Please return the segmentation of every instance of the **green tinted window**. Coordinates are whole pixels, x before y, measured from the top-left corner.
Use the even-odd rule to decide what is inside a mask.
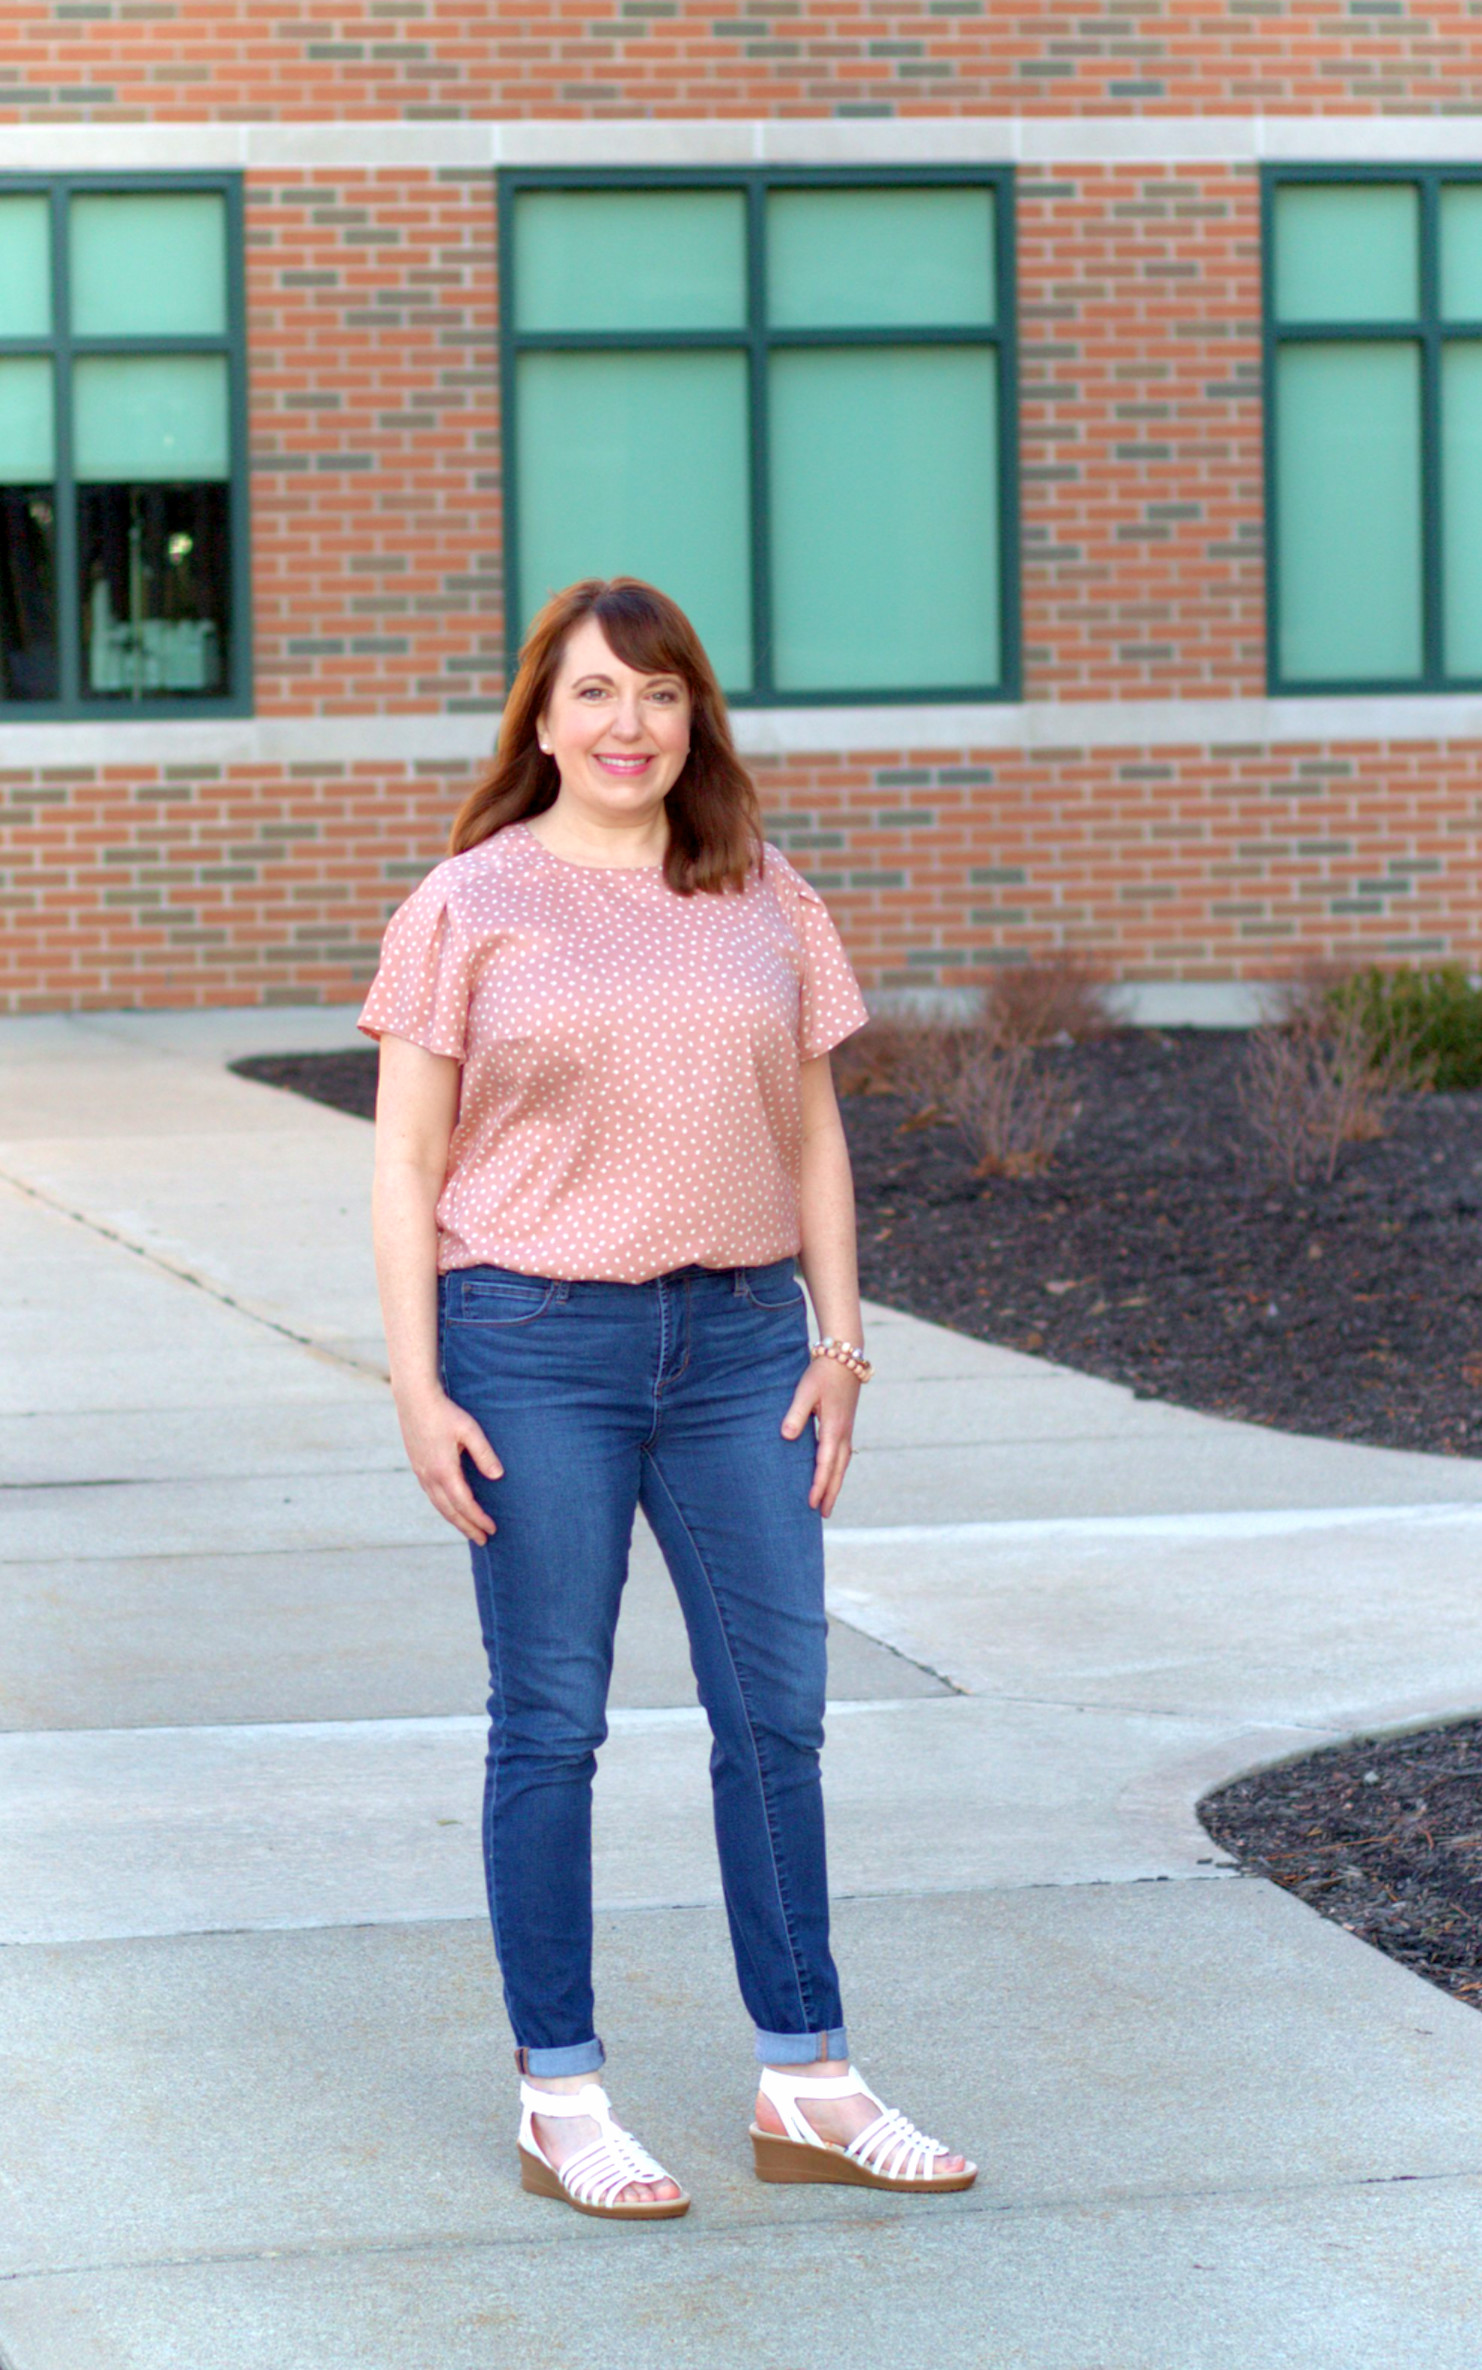
[[[1443,594],[1445,665],[1452,675],[1482,677],[1482,342],[1449,344],[1442,357]]]
[[[78,480],[86,482],[185,482],[223,480],[231,474],[226,358],[212,355],[83,356],[74,365],[74,466]]]
[[[1279,321],[1301,323],[1413,321],[1420,309],[1419,245],[1420,211],[1419,190],[1408,184],[1315,184],[1281,187],[1276,191],[1274,212],[1275,316]]]
[[[523,353],[518,363],[518,501],[521,628],[550,593],[584,576],[629,573],[660,585],[690,614],[727,689],[747,689],[752,679],[748,546],[747,362],[740,352]]]
[[[241,702],[248,688],[244,492],[234,465],[234,420],[240,413],[240,332],[232,247],[238,216],[232,177],[193,176],[154,184],[60,175],[48,190],[0,193],[0,338],[35,340],[37,353],[0,352],[0,709],[31,703],[62,713],[141,713],[145,705]]]
[[[998,693],[1012,687],[1012,544],[999,477],[1005,388],[1011,389],[1012,286],[998,283],[996,257],[1010,199],[1006,175],[817,176],[759,168],[647,185],[511,174],[503,180],[512,570],[507,612],[515,641],[547,595],[584,575],[632,574],[653,581],[690,611],[728,691],[745,699]]]
[[[1270,614],[1273,689],[1337,686],[1438,688],[1482,682],[1482,174],[1463,167],[1417,166],[1313,180],[1305,168],[1270,168],[1268,179],[1272,273],[1267,318],[1272,469]]]
[[[1442,318],[1472,322],[1482,321],[1482,184],[1453,184],[1440,192],[1440,265]]]
[[[53,366],[49,357],[0,357],[0,483],[11,485],[35,485],[49,482],[55,472]]]
[[[624,331],[740,328],[746,321],[745,199],[739,191],[551,191],[522,193],[515,211],[514,268],[518,327],[524,331]]]
[[[1414,678],[1422,668],[1420,445],[1420,351],[1414,343],[1287,344],[1277,358],[1277,530],[1280,573],[1280,662],[1282,676],[1292,681],[1335,682]]]
[[[45,195],[17,194],[0,197],[0,338],[47,337],[52,327],[49,203]]]
[[[995,466],[996,357],[980,348],[784,349],[771,363],[771,478],[776,678],[781,689],[879,690],[994,683],[999,671],[998,519]]]
[[[773,190],[767,203],[767,270],[769,315],[772,327],[787,328],[923,325],[989,325],[995,318],[994,194],[990,189],[948,188]]]
[[[79,337],[219,335],[226,329],[226,229],[224,201],[216,193],[136,194],[75,195],[70,207],[71,328]]]

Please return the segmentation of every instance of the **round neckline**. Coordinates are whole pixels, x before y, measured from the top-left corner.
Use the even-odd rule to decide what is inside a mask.
[[[531,829],[527,819],[521,818],[516,827],[523,831],[527,840],[542,858],[564,870],[602,878],[613,877],[641,878],[663,873],[664,860],[639,866],[584,864],[577,860],[560,857],[548,848]]]

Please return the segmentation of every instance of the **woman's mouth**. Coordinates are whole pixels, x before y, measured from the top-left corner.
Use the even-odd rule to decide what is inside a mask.
[[[598,752],[595,760],[604,770],[626,776],[640,775],[652,761],[650,754],[632,755],[621,755],[613,753]]]

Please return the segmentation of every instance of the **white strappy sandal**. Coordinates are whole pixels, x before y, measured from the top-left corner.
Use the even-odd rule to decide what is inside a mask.
[[[688,2211],[691,2199],[684,2191],[672,2199],[618,2202],[630,2185],[658,2183],[672,2178],[613,2117],[605,2090],[594,2081],[573,2093],[545,2092],[520,2082],[521,2119],[519,2137],[522,2187],[529,2192],[562,2200],[584,2214],[613,2219],[655,2220],[680,2217]],[[533,2129],[535,2117],[586,2117],[599,2124],[599,2136],[556,2168],[546,2160]]]
[[[942,2193],[966,2189],[976,2180],[976,2166],[968,2162],[958,2173],[932,2173],[932,2161],[951,2153],[941,2143],[924,2134],[901,2112],[886,2108],[853,2069],[843,2077],[797,2077],[762,2068],[759,2089],[781,2117],[786,2137],[751,2126],[757,2178],[770,2182],[850,2183],[883,2190]],[[825,2140],[798,2110],[799,2099],[835,2099],[864,2095],[880,2112],[847,2147]]]

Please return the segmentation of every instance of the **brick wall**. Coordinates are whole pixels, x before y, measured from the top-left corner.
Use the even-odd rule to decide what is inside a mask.
[[[247,195],[248,286],[256,709],[261,713],[428,712],[488,706],[502,691],[497,308],[493,189],[487,172],[251,175]]]
[[[11,15],[0,79],[0,108],[16,120],[383,117],[880,113],[1197,113],[1346,109],[1463,112],[1482,104],[1482,46],[1471,0],[1231,0],[1195,9],[1185,0],[1045,0],[1035,7],[957,0],[890,6],[875,0],[752,0],[729,11],[682,0],[534,0],[515,10],[476,0],[370,0],[279,9],[250,0],[50,0]]]
[[[1446,747],[1282,747],[1258,750],[1043,751],[1031,756],[918,751],[893,762],[792,764],[762,779],[775,833],[828,898],[871,987],[981,983],[997,965],[1063,946],[1110,957],[1127,980],[1264,978],[1311,953],[1417,959],[1482,959],[1482,742]]]
[[[1250,168],[1181,166],[1021,171],[1017,178],[1024,675],[1026,697],[1229,696],[1262,692],[1264,667],[1258,178]]]
[[[756,764],[770,829],[829,898],[868,989],[975,984],[1001,963],[1061,945],[1112,955],[1127,979],[1265,977],[1309,951],[1482,960],[1482,742],[1447,746],[1040,752],[1033,757],[940,749]],[[439,855],[468,768],[428,766],[125,769],[0,776],[0,826],[14,854],[0,909],[0,1010],[345,999],[369,978],[384,917]]]

